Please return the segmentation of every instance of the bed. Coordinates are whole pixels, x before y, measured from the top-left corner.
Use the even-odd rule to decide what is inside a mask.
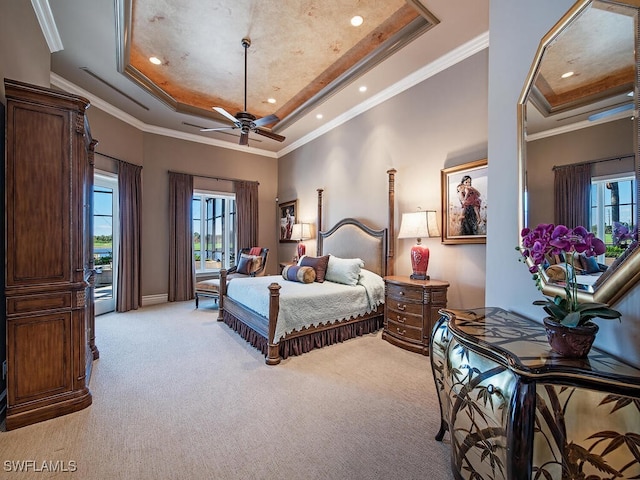
[[[219,313],[218,320],[224,322],[248,342],[264,354],[268,365],[277,365],[285,358],[363,335],[375,332],[383,326],[384,314],[384,283],[381,278],[393,272],[393,243],[388,236],[393,230],[394,170],[389,170],[389,226],[381,229],[375,229],[354,218],[345,218],[326,231],[321,230],[322,204],[322,190],[318,190],[318,233],[316,258],[331,254],[330,260],[348,261],[359,258],[364,264],[359,273],[357,284],[347,286],[330,281],[328,276],[325,282],[302,283],[285,280],[282,275],[274,275],[257,278],[235,279],[231,282],[226,282],[226,272],[221,271]],[[344,291],[347,295],[356,295],[357,289],[365,299],[346,296],[350,309],[344,311],[344,303],[336,300]],[[323,308],[329,303],[339,305],[341,309],[337,313]],[[301,317],[305,317],[304,323],[300,323]]]

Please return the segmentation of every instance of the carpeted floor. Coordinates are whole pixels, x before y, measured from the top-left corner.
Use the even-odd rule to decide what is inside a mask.
[[[263,356],[217,319],[214,301],[203,300],[198,311],[191,302],[157,305],[122,314],[108,314],[96,318],[96,341],[101,356],[94,364],[90,386],[94,403],[83,411],[9,432],[0,432],[0,479],[24,479],[71,478],[80,480],[151,479],[227,480],[280,479],[288,480],[453,479],[449,465],[450,446],[433,440],[439,426],[439,410],[428,357],[403,350],[382,340],[380,332],[291,358],[274,367],[266,366]],[[20,465],[30,471],[16,472]]]

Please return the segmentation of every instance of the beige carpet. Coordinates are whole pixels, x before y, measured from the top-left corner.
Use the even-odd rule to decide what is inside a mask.
[[[109,314],[97,317],[96,336],[101,358],[95,362],[90,385],[94,403],[83,411],[9,432],[0,432],[0,479],[72,478],[82,480],[135,479],[203,479],[303,479],[452,479],[449,464],[449,444],[434,441],[439,424],[439,410],[428,357],[403,350],[382,340],[380,332],[291,358],[274,367],[266,366],[263,356],[217,319],[214,301],[204,300],[196,311],[192,302],[158,305],[123,314]],[[32,461],[42,470],[42,463],[78,470],[72,473],[36,471],[18,473],[7,468],[10,462]]]

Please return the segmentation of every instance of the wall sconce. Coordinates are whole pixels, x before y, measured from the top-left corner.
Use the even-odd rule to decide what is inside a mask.
[[[438,237],[440,234],[437,225],[437,216],[435,210],[428,210],[409,213],[404,213],[402,217],[400,230],[398,236],[399,239],[408,238],[417,238],[417,243],[411,248],[411,261],[413,274],[409,277],[412,279],[428,280],[427,270],[429,261],[429,249],[421,244],[421,238]]]
[[[311,238],[311,225],[308,223],[293,224],[291,238],[298,241],[297,250],[297,255],[298,259],[303,256],[306,252],[306,246],[302,242],[303,240]]]

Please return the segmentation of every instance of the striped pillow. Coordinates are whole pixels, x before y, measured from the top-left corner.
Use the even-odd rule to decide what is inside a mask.
[[[293,281],[303,283],[314,283],[316,276],[316,272],[312,267],[306,266],[288,265],[283,268],[282,275],[285,280]]]

